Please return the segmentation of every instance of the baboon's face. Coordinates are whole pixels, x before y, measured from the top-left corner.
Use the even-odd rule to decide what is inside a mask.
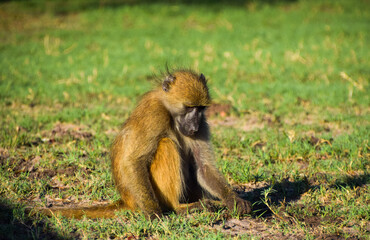
[[[178,127],[178,130],[184,135],[190,137],[195,135],[198,131],[202,121],[204,121],[204,112],[206,107],[204,106],[185,106],[184,109],[183,113],[177,116],[176,119],[176,123]]]

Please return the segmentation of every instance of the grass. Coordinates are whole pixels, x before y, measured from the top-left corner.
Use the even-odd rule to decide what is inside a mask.
[[[370,5],[368,0],[350,1],[236,1],[232,4],[211,1],[166,3],[166,1],[39,1],[0,2],[0,230],[8,239],[33,238],[201,238],[215,239],[229,237],[240,239],[276,238],[317,239],[369,239],[370,216],[369,162],[370,103],[369,99],[370,53],[368,43],[370,39]],[[237,216],[222,209],[217,212],[204,211],[183,216],[171,215],[165,218],[151,221],[145,220],[141,214],[123,212],[116,219],[74,220],[56,217],[30,216],[24,210],[25,206],[34,206],[98,204],[116,201],[119,197],[113,186],[109,163],[109,146],[122,123],[134,107],[138,97],[151,87],[150,78],[164,70],[166,64],[189,67],[206,74],[214,101],[227,109],[218,114],[211,110],[209,121],[212,127],[214,149],[216,153],[218,166],[241,196],[254,202],[254,213],[247,216]]]

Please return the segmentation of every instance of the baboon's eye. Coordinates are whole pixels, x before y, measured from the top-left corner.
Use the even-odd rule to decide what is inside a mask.
[[[197,107],[199,111],[204,111],[206,108],[206,106],[199,106]]]
[[[192,112],[195,108],[197,111],[198,112],[203,112],[206,108],[206,106],[185,106],[185,112],[187,113]]]
[[[197,108],[193,106],[185,106],[185,110],[187,113],[192,112],[194,108]]]

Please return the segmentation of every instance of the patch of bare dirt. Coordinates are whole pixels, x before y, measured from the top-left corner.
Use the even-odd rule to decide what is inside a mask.
[[[104,133],[110,136],[116,136],[119,132],[119,130],[117,129],[109,129],[104,132]]]
[[[275,229],[270,225],[268,223],[261,220],[248,218],[242,219],[231,219],[224,221],[220,221],[212,226],[217,230],[230,235],[232,237],[244,234],[258,236],[262,239],[302,239],[304,235],[301,233],[291,233],[285,234]]]
[[[9,158],[9,155],[8,150],[0,147],[0,165],[5,159]]]
[[[308,206],[301,204],[297,204],[296,201],[302,194],[308,190],[309,184],[306,180],[292,182],[287,179],[273,185],[276,192],[272,192],[269,196],[269,202],[274,205],[281,205],[276,212],[270,211],[270,208],[260,201],[263,190],[272,186],[266,182],[262,182],[234,185],[234,190],[238,191],[239,196],[252,202],[256,203],[253,207],[254,211],[258,210],[257,213],[253,213],[251,217],[247,217],[239,219],[235,219],[227,217],[215,222],[210,228],[224,233],[232,237],[237,237],[240,235],[248,235],[257,236],[261,239],[303,239],[307,233],[307,229],[311,235],[318,239],[335,239],[357,239],[358,231],[352,227],[343,227],[338,234],[329,234],[325,233],[325,227],[328,222],[339,225],[343,223],[342,219],[332,216],[323,216],[320,212],[322,208],[317,206]],[[287,232],[281,226],[287,226],[291,231]],[[295,226],[304,224],[306,230]],[[297,192],[298,188],[302,190]],[[301,212],[307,212],[304,214]]]
[[[333,138],[327,139],[326,139],[315,137],[315,133],[312,133],[299,139],[302,142],[306,142],[310,144],[311,146],[315,147],[316,150],[320,150],[323,145],[329,145],[331,146],[334,140]]]
[[[242,130],[247,132],[252,131],[258,129],[263,129],[267,123],[262,120],[262,121],[257,117],[259,116],[254,115],[250,115],[244,119],[243,123],[240,127]]]
[[[77,125],[69,123],[57,123],[51,131],[52,132],[45,132],[42,134],[46,137],[42,139],[44,140],[42,141],[54,142],[64,138],[69,137],[75,140],[91,140],[93,137],[93,133],[90,131],[88,131],[86,126],[81,125]]]
[[[228,117],[220,118],[212,118],[208,119],[208,123],[212,126],[218,126],[235,127],[239,122],[238,118],[237,117],[227,116]]]
[[[314,109],[310,112],[303,112],[289,115],[279,116],[273,113],[267,113],[247,111],[240,116],[235,116],[235,114],[231,114],[234,110],[233,106],[229,104],[213,104],[208,109],[206,113],[207,119],[211,126],[232,127],[247,132],[265,128],[268,127],[280,128],[285,125],[287,126],[304,125],[311,125],[317,128],[315,131],[312,130],[302,134],[305,136],[313,138],[309,140],[314,144],[316,144],[315,139],[315,134],[322,133],[331,132],[334,137],[345,134],[350,134],[353,130],[353,126],[346,123],[334,122],[325,120],[318,109]],[[321,126],[318,129],[317,126]]]
[[[83,172],[87,174],[91,173],[91,170],[86,168],[78,168],[78,166],[74,165],[67,166],[63,168],[61,167],[56,170],[40,167],[40,160],[42,160],[42,156],[35,156],[27,159],[20,157],[10,157],[6,155],[8,157],[3,159],[4,155],[1,155],[0,156],[0,166],[8,164],[10,168],[14,173],[15,176],[19,176],[22,173],[28,173],[28,178],[31,179],[50,178],[53,180],[56,175],[63,175],[67,177],[74,176],[76,172]],[[56,181],[55,184],[52,180],[51,185],[52,188],[61,188],[60,185]]]
[[[254,182],[239,184],[233,184],[233,189],[243,197],[247,194],[251,194],[248,192],[250,192],[256,189],[263,189],[269,186],[270,184],[264,181],[262,182],[258,182],[252,183]]]
[[[38,156],[34,156],[29,159],[12,157],[8,157],[4,159],[1,159],[0,164],[0,166],[8,165],[10,169],[14,172],[14,176],[18,176],[22,173],[28,173],[28,178],[31,179],[50,178],[56,175],[57,171],[49,169],[45,169],[39,168],[39,163],[42,157]]]
[[[325,122],[323,123],[322,123],[324,131],[325,132],[331,132],[334,137],[335,137],[346,134],[350,134],[353,132],[353,128],[351,125],[347,124],[341,124],[334,122]]]
[[[276,124],[280,124],[280,119],[272,115],[268,114],[260,115],[262,114],[256,113],[250,113],[243,116],[221,115],[217,115],[220,117],[216,117],[216,115],[211,115],[211,119],[207,119],[211,126],[218,126],[231,127],[239,129],[246,132],[253,131],[257,129],[262,129],[267,126],[270,126]]]
[[[19,161],[15,164],[14,164],[15,166],[13,170],[16,174],[23,172],[32,172],[36,171],[37,167],[39,164],[41,158],[40,156],[36,156],[32,158],[27,160],[25,159],[19,159]]]
[[[215,116],[219,116],[224,117],[231,115],[232,105],[228,104],[215,103],[213,104],[207,108],[206,113],[207,118]]]

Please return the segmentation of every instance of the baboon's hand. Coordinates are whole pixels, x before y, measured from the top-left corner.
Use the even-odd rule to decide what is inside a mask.
[[[233,211],[234,210],[240,215],[245,214],[249,214],[251,211],[251,203],[248,201],[238,197],[231,197],[231,198],[227,200],[226,204],[229,209],[229,210]]]

